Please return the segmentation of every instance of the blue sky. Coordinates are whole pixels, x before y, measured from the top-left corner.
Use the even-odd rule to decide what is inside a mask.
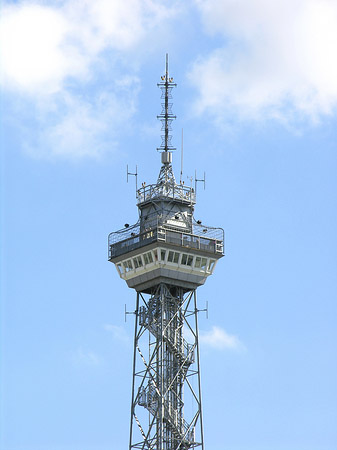
[[[337,6],[336,0],[202,0],[164,3],[157,1],[27,1],[2,2],[0,31],[1,76],[1,450],[110,450],[128,448],[133,320],[131,315],[124,324],[124,303],[131,312],[136,298],[107,260],[107,234],[137,220],[133,179],[126,185],[126,164],[132,172],[137,163],[140,182],[155,183],[161,162],[156,149],[160,144],[160,92],[156,85],[164,71],[165,52],[170,53],[170,71],[178,85],[174,92],[173,109],[178,118],[173,125],[174,167],[177,177],[180,170],[181,129],[184,129],[184,180],[206,172],[206,191],[199,183],[196,219],[226,229],[226,255],[198,294],[200,307],[209,302],[209,319],[200,314],[202,377],[206,450],[337,450],[336,266],[337,132]]]

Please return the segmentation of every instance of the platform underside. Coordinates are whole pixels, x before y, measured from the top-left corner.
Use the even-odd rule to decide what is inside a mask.
[[[138,292],[150,293],[153,286],[163,283],[168,285],[180,287],[187,291],[193,290],[204,284],[207,278],[206,274],[199,275],[192,273],[187,273],[162,267],[160,267],[126,280],[128,287],[133,288]]]

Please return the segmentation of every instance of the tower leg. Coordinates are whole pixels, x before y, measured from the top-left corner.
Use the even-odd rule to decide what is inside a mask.
[[[136,300],[135,319],[134,341],[133,360],[133,374],[135,374],[136,366],[136,359],[137,343],[136,339],[137,339],[137,321],[139,306],[139,298],[140,294],[137,292]],[[130,426],[129,447],[130,450],[132,447],[132,440],[133,424],[134,412],[135,406],[134,401],[135,395],[134,397],[135,387],[135,376],[133,376],[132,379],[132,388],[131,405]]]
[[[204,450],[203,425],[202,402],[201,382],[200,365],[200,359],[199,340],[198,319],[197,298],[196,294],[196,290],[194,290],[193,295],[194,300],[195,320],[195,328],[196,332],[195,335],[196,345],[197,361],[198,383],[199,410],[200,420],[201,443],[201,446],[202,450]]]

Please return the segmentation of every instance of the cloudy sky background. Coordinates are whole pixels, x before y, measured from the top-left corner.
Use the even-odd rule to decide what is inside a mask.
[[[206,191],[199,183],[196,218],[215,226],[222,226],[226,233],[226,255],[199,294],[200,308],[209,301],[209,318],[200,317],[206,450],[337,450],[336,268],[337,70],[337,4],[336,0],[206,0],[166,3],[148,0],[44,1],[3,1],[0,20],[1,94],[1,450],[103,450],[127,448],[131,378],[132,316],[124,324],[124,306],[134,309],[134,293],[125,286],[106,259],[106,234],[137,221],[133,178],[126,185],[126,164],[132,172],[138,164],[139,182],[155,182],[160,166],[156,148],[160,143],[160,93],[156,85],[164,70],[165,52],[170,53],[170,71],[179,87],[174,91],[173,110],[178,117],[173,126],[174,166],[177,177],[180,170],[181,132],[184,128],[184,182],[206,173]]]

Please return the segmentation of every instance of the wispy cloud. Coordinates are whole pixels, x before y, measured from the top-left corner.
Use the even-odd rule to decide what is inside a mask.
[[[216,349],[223,350],[227,349],[232,350],[240,350],[244,348],[244,345],[240,341],[237,336],[228,334],[225,330],[217,326],[213,326],[211,330],[206,332],[204,331],[200,331],[200,342],[205,345]]]
[[[120,341],[121,342],[125,344],[129,344],[131,341],[129,336],[125,330],[125,328],[123,327],[110,324],[104,324],[104,329],[108,332],[112,334],[114,340]]]
[[[85,157],[99,157],[114,146],[120,125],[130,118],[135,110],[135,102],[139,88],[139,81],[136,75],[137,65],[132,56],[158,29],[166,20],[174,15],[174,5],[164,6],[153,0],[126,0],[122,2],[106,0],[87,1],[67,0],[63,2],[38,3],[30,1],[3,6],[0,24],[1,83],[11,102],[11,115],[17,117],[17,126],[29,119],[29,128],[35,130],[35,140],[27,138],[28,133],[22,130],[26,142],[25,149],[34,157],[79,159]],[[105,95],[109,91],[109,100]]]
[[[207,111],[223,123],[233,115],[241,119],[257,120],[274,119],[287,122],[300,120],[319,121],[322,116],[335,112],[337,101],[337,2],[329,0],[248,0],[196,0],[207,33],[222,36],[223,44],[196,62],[190,76],[191,80],[199,90],[198,111],[203,112]]]
[[[35,104],[35,111],[37,112],[40,129],[38,133],[24,144],[24,150],[33,157],[37,158],[52,159],[60,157],[73,160],[88,157],[100,158],[108,152],[114,152],[118,135],[117,129],[122,128],[135,111],[135,101],[139,88],[139,83],[136,77],[127,77],[127,80],[116,80],[105,93],[98,91],[93,91],[89,97],[79,96],[66,92],[49,96],[49,103],[43,103],[41,107]],[[116,91],[118,88],[118,96]]]
[[[98,366],[101,362],[101,358],[94,352],[90,350],[86,349],[86,350],[81,347],[80,346],[72,356],[72,360],[74,364],[79,366],[83,365],[90,366]]]

